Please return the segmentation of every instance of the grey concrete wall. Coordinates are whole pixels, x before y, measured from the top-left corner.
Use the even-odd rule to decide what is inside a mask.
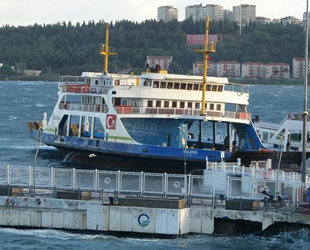
[[[262,223],[262,230],[264,230],[276,222],[285,222],[310,225],[310,215],[256,211],[242,211],[226,210],[222,208],[215,209],[211,207],[194,207],[179,209],[155,208],[147,208],[127,206],[111,206],[102,204],[99,200],[95,201],[65,200],[49,198],[15,197],[0,197],[0,225],[5,226],[43,228],[90,230],[101,231],[106,232],[110,231],[117,232],[130,232],[152,234],[177,235],[192,233],[213,234],[215,226],[215,218],[222,218],[234,220],[243,220]]]

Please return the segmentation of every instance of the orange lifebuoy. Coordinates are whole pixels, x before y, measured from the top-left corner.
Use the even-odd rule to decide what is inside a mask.
[[[87,86],[86,85],[83,89],[83,93],[88,93],[89,91],[89,87]]]

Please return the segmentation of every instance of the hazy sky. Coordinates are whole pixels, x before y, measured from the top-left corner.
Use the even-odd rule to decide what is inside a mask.
[[[224,7],[224,9],[232,9],[232,6],[243,4],[252,4],[256,5],[256,15],[272,18],[281,18],[290,15],[302,19],[302,15],[306,9],[306,0],[214,0],[205,1],[185,0],[95,0],[0,0],[0,26],[7,24],[16,26],[21,25],[30,25],[36,23],[53,23],[71,20],[73,23],[92,20],[96,21],[104,19],[107,22],[124,19],[138,21],[142,21],[146,19],[156,19],[157,13],[157,7],[165,5],[172,5],[179,9],[179,20],[183,20],[185,15],[185,7],[189,5],[198,4],[218,4]]]

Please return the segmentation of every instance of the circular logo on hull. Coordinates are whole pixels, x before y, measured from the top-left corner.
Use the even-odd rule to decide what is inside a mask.
[[[140,214],[138,218],[138,223],[140,226],[145,227],[149,225],[150,221],[149,216],[146,214]]]

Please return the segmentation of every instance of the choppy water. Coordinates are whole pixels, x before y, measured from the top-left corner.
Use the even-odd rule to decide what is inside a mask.
[[[232,250],[237,249],[310,249],[309,231],[303,230],[293,233],[287,233],[267,238],[255,236],[225,237],[203,236],[190,236],[167,240],[114,237],[102,235],[75,234],[54,230],[30,230],[0,229],[0,249],[74,249],[146,249],[192,249],[217,250],[228,249]],[[30,139],[26,124],[28,120],[42,120],[42,116],[45,111],[50,115],[57,99],[57,84],[41,82],[0,82],[0,112],[1,116],[0,129],[0,165],[10,164],[16,167],[24,167],[33,164],[35,151],[34,142]],[[252,85],[250,89],[250,105],[248,109],[253,115],[259,115],[262,120],[273,122],[281,122],[287,113],[299,112],[303,111],[303,86],[271,85]],[[37,165],[44,167],[79,167],[80,163],[72,162],[68,156],[65,162],[65,156],[51,147],[43,147],[40,152]]]

